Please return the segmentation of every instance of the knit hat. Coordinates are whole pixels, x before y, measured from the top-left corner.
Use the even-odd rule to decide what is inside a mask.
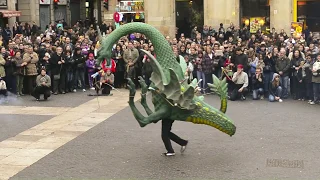
[[[51,58],[50,54],[49,53],[45,53],[45,57]]]
[[[94,57],[93,53],[90,53],[88,57]]]
[[[240,64],[236,67],[239,69],[243,69],[243,66],[244,65]]]
[[[273,75],[272,81],[274,81],[275,77],[279,76],[279,74],[275,73]]]

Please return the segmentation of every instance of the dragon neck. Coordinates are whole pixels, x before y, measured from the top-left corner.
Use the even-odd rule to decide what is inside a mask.
[[[157,60],[165,72],[170,68],[174,69],[177,74],[179,79],[182,80],[184,77],[182,70],[179,63],[177,62],[176,57],[173,52],[168,42],[165,38],[157,29],[150,25],[144,23],[140,23],[136,22],[137,23],[130,23],[121,26],[114,31],[106,38],[103,41],[101,54],[98,59],[100,63],[105,57],[109,61],[112,49],[114,44],[117,43],[120,38],[129,34],[134,33],[140,33],[145,35],[152,43],[154,47],[156,56],[157,56]]]

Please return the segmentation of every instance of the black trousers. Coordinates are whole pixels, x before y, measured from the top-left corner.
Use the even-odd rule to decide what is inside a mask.
[[[112,88],[107,84],[103,83],[101,86],[101,93],[104,95],[109,95],[111,91]],[[98,94],[100,90],[97,86],[96,89],[97,94]]]
[[[34,88],[36,84],[36,77],[38,76],[32,75],[28,76],[25,76],[25,78],[27,82],[27,88],[24,89],[27,90],[27,93],[30,94],[32,93]]]
[[[48,99],[46,98],[50,97],[51,94],[50,89],[51,91],[50,87],[44,86],[37,86],[34,90],[32,94],[32,96],[36,98],[36,99],[40,99],[40,95],[43,94],[44,94],[44,99]]]
[[[247,88],[244,88],[242,92],[238,92],[238,91],[243,85],[244,84],[238,85],[240,84],[235,84],[234,83],[233,88],[230,98],[231,101],[236,101],[236,100],[241,98],[242,94],[245,98],[246,94],[247,96],[248,90]]]
[[[126,73],[123,71],[116,71],[115,76],[115,83],[114,81],[115,88],[121,88],[125,83],[124,74]]]
[[[0,95],[2,95],[6,97],[7,96],[8,96],[7,90],[5,89],[1,90],[0,91]]]
[[[60,79],[56,79],[56,81],[54,78],[53,85],[53,92],[56,93],[61,92],[65,92],[66,90],[66,74],[65,72],[61,72],[60,75]]]
[[[161,134],[163,142],[168,153],[174,153],[170,139],[181,146],[185,146],[187,143],[187,141],[182,139],[175,134],[171,132],[172,125],[174,121],[175,120],[167,119],[163,119],[162,122],[162,132]]]

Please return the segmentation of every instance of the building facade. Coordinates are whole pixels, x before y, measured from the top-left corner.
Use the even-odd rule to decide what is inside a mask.
[[[246,0],[203,0],[203,10],[204,24],[210,26],[214,27],[215,29],[219,28],[219,24],[221,23],[229,25],[231,22],[236,26],[242,26],[241,11],[241,2]],[[144,8],[145,22],[156,27],[158,29],[164,34],[174,37],[176,32],[176,16],[177,14],[175,5],[177,3],[173,0],[144,0]],[[266,17],[270,23],[270,27],[274,27],[275,29],[279,31],[283,28],[286,32],[290,32],[291,28],[291,22],[298,20],[294,17],[298,13],[294,11],[297,0],[267,0],[267,6],[269,6],[270,16]],[[113,15],[116,11],[120,0],[109,0],[109,10],[103,9],[103,19],[108,22],[113,22]]]
[[[33,22],[40,25],[42,31],[51,23],[62,20],[66,21],[68,25],[73,25],[79,20],[83,20],[87,19],[96,21],[98,23],[105,22],[110,23],[114,23],[114,16],[117,11],[121,16],[121,20],[125,22],[142,21],[154,26],[159,29],[162,33],[172,37],[176,35],[177,17],[180,13],[176,9],[176,2],[186,1],[192,3],[192,1],[188,0],[0,0],[0,15],[6,20],[2,24],[8,23],[12,26],[15,21],[32,23]],[[193,0],[193,2],[201,1],[203,17],[203,24],[214,27],[216,30],[221,22],[227,26],[232,23],[236,26],[241,26],[251,24],[252,19],[256,18],[255,20],[264,24],[268,24],[269,29],[274,27],[278,32],[282,29],[289,33],[291,29],[291,22],[295,22],[299,21],[298,13],[303,2],[318,1],[320,6],[320,0]],[[58,1],[57,5],[53,2]]]
[[[12,25],[16,22],[16,18],[20,16],[21,16],[21,12],[16,10],[16,1],[14,0],[0,0],[0,27],[5,27],[6,25],[7,24]]]

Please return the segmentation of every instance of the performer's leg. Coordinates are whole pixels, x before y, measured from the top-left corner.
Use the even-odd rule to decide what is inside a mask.
[[[185,140],[180,138],[180,137],[175,134],[171,132],[169,134],[170,139],[181,146],[186,146],[188,142],[188,141]]]
[[[174,153],[170,139],[170,133],[173,121],[174,120],[167,119],[163,119],[162,122],[162,129],[161,136],[164,144],[167,151],[167,153]]]

